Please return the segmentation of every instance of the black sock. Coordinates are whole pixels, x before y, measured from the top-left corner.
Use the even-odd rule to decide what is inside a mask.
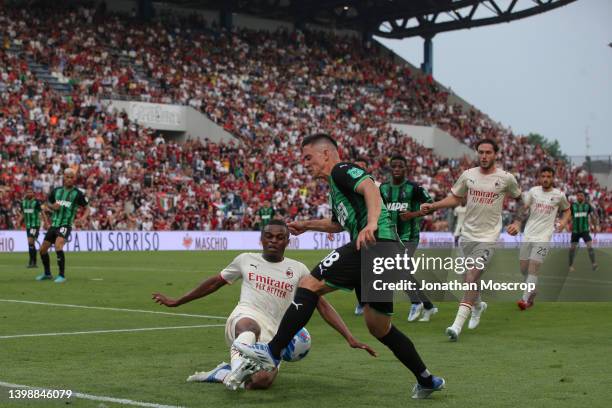
[[[392,325],[390,331],[384,336],[378,340],[390,349],[393,353],[415,376],[419,384],[427,388],[433,388],[433,379],[419,355],[410,339]]]
[[[63,277],[64,277],[65,259],[64,252],[62,251],[56,251],[57,257],[57,261],[59,269],[59,275]]]
[[[29,245],[29,264],[32,265],[36,264],[36,250],[34,245]]]
[[[434,307],[432,303],[429,301],[424,301],[423,304],[424,309],[426,310],[430,310]]]
[[[270,347],[273,356],[278,359],[282,351],[289,343],[298,331],[305,326],[310,319],[319,300],[319,295],[308,289],[299,287],[297,290],[294,300],[285,313],[282,319],[276,334],[272,340],[268,343]]]
[[[42,253],[40,254],[44,269],[44,273],[47,275],[51,275],[50,266],[50,261],[49,254],[47,253]]]
[[[593,248],[591,247],[588,248],[588,253],[590,260],[592,264],[595,263],[595,253]]]
[[[569,265],[572,266],[573,266],[575,256],[576,248],[570,248],[569,253]]]

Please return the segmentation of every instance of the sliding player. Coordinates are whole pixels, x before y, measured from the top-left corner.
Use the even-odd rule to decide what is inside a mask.
[[[289,232],[286,224],[279,220],[271,220],[263,229],[261,237],[263,253],[244,253],[238,256],[219,274],[207,279],[194,289],[178,299],[171,299],[160,293],[154,293],[153,298],[157,303],[170,307],[176,307],[196,299],[207,296],[227,284],[231,284],[242,278],[243,280],[239,302],[227,320],[225,331],[226,342],[230,347],[230,364],[222,363],[209,372],[197,372],[187,379],[191,382],[222,382],[230,389],[234,390],[243,385],[245,378],[253,375],[244,385],[247,389],[265,389],[270,387],[277,374],[277,369],[270,372],[262,371],[243,359],[232,344],[234,340],[249,344],[259,341],[269,341],[274,335],[285,311],[291,303],[301,278],[309,273],[304,264],[284,256],[284,252],[289,242]],[[367,345],[356,340],[335,310],[322,296],[316,306],[322,317],[346,339],[350,347],[363,349],[376,356],[375,352]]]

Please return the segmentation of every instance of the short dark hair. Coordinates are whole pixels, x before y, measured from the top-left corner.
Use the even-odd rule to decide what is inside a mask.
[[[577,194],[582,194],[586,197],[588,197],[588,195],[584,190],[580,190],[575,193]]]
[[[405,157],[398,154],[391,156],[389,163],[390,163],[395,160],[398,160],[404,162],[404,164],[407,164],[407,161]]]
[[[266,227],[270,225],[278,225],[283,227],[288,230],[288,227],[285,221],[277,219],[273,219],[268,222],[268,223],[262,230],[262,234]]]
[[[479,140],[475,145],[475,149],[478,150],[479,146],[483,144],[491,144],[495,153],[499,152],[499,148],[497,144],[493,139],[485,138],[486,139]]]
[[[543,166],[540,170],[540,174],[546,172],[550,172],[554,177],[555,173],[555,170],[550,166]]]
[[[303,148],[307,145],[316,143],[322,140],[325,140],[334,145],[334,147],[338,148],[338,144],[337,143],[330,135],[323,133],[318,133],[316,134],[310,135],[305,137],[302,141],[301,147]]]

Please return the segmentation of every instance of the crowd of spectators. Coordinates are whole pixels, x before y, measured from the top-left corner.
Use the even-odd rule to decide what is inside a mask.
[[[141,23],[91,8],[57,11],[0,8],[0,146],[0,229],[14,228],[24,187],[32,185],[41,198],[62,182],[62,168],[73,167],[90,201],[91,215],[87,223],[76,227],[87,229],[219,229],[232,230],[257,229],[260,221],[256,211],[269,199],[279,217],[290,219],[330,216],[325,184],[308,176],[299,161],[299,141],[303,135],[326,131],[339,141],[344,159],[368,158],[370,170],[378,180],[386,179],[388,157],[399,152],[410,162],[410,178],[424,185],[436,199],[445,196],[462,170],[474,164],[469,160],[443,159],[390,127],[391,122],[436,125],[468,145],[486,136],[500,142],[500,166],[516,175],[525,189],[536,184],[537,168],[548,163],[557,169],[557,185],[571,197],[576,190],[587,190],[605,229],[612,231],[610,194],[582,169],[552,158],[539,146],[534,146],[478,111],[450,102],[448,93],[429,76],[420,75],[386,55],[374,44],[365,45],[356,39],[315,32],[283,31],[270,32],[236,29],[232,34],[194,19]],[[194,134],[187,142],[177,143],[131,121],[124,113],[111,111],[101,101],[108,96],[193,106],[235,136],[236,143],[218,144]],[[29,70],[29,61],[45,65],[56,78],[73,86],[70,94],[58,94]],[[449,230],[448,212],[424,218],[424,230]],[[513,209],[510,202],[503,211],[506,219]]]

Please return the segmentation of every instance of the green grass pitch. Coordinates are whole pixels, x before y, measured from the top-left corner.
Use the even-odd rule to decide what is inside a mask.
[[[369,335],[361,318],[353,315],[355,295],[339,292],[327,296],[357,337],[373,346],[381,354],[377,359],[350,347],[316,314],[307,327],[314,338],[310,355],[299,363],[285,363],[275,384],[268,391],[230,392],[221,385],[185,383],[185,378],[195,371],[210,369],[221,361],[229,361],[229,353],[224,341],[223,319],[133,312],[119,308],[226,317],[238,301],[240,285],[227,286],[211,296],[171,310],[152,303],[151,292],[158,291],[176,297],[226,266],[238,252],[97,253],[67,253],[67,284],[33,281],[39,270],[26,269],[27,254],[3,254],[0,258],[0,382],[28,385],[152,403],[196,407],[400,407],[412,406],[445,407],[608,407],[612,396],[612,303],[600,302],[566,303],[540,302],[533,309],[520,313],[513,302],[492,302],[477,331],[465,330],[457,343],[449,343],[443,333],[456,314],[456,302],[437,303],[440,311],[429,324],[405,322],[408,303],[396,303],[395,324],[411,337],[431,371],[446,378],[448,388],[428,401],[411,401],[412,375],[378,342]],[[119,404],[72,398],[68,401],[9,401],[7,387],[0,385],[0,407],[115,407]],[[76,334],[56,336],[7,337],[29,334],[64,333],[188,326],[211,325],[197,328]],[[286,254],[313,267],[327,252],[313,251],[291,251]],[[7,300],[91,306],[97,309],[11,302]],[[599,275],[611,274],[609,259],[601,258]],[[579,252],[579,267],[586,268],[586,251]],[[56,274],[55,254],[51,254],[53,270]],[[499,262],[517,262],[515,256]]]

